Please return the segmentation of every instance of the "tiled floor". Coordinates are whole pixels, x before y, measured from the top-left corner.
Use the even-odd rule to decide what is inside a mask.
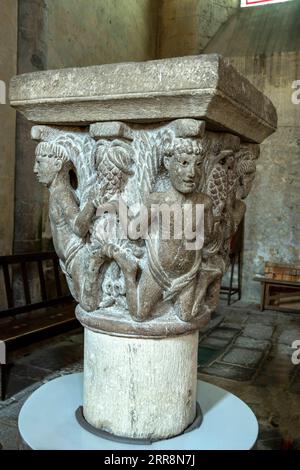
[[[276,449],[285,447],[300,449],[300,367],[292,364],[292,342],[300,339],[300,315],[268,311],[259,312],[254,305],[237,303],[229,307],[222,305],[208,329],[201,334],[199,344],[199,378],[222,387],[237,395],[251,407],[259,420],[260,432],[256,448],[261,449]],[[82,332],[78,330],[37,344],[18,352],[10,372],[8,399],[4,402],[0,402],[0,446],[4,449],[18,449],[17,424],[18,413],[27,397],[43,383],[57,376],[82,370],[83,340]]]

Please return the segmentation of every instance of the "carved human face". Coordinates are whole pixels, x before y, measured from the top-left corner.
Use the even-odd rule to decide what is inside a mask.
[[[169,173],[170,179],[173,187],[179,192],[185,194],[191,193],[197,189],[201,180],[203,171],[202,167],[203,163],[203,158],[199,153],[199,155],[184,153],[180,153],[176,152],[172,157],[164,157],[164,163]]]
[[[248,195],[249,194],[253,184],[253,182],[255,178],[255,172],[252,172],[245,175],[244,175],[241,187],[241,193],[240,195],[241,199],[245,199]]]
[[[62,167],[62,163],[60,159],[54,156],[42,155],[37,155],[34,167],[34,172],[37,176],[39,182],[48,186],[52,183],[56,175]]]

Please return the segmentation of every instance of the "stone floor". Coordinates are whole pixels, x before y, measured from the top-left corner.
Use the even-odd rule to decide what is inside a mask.
[[[293,351],[291,347],[293,341],[300,340],[300,315],[269,311],[260,312],[255,306],[237,302],[229,307],[221,305],[209,328],[201,334],[199,342],[199,363],[198,372],[201,379],[227,389],[241,398],[252,408],[258,419],[260,427],[259,438],[255,448],[262,450],[287,448],[292,449],[300,449],[300,366],[293,365],[291,358]],[[81,329],[70,333],[55,337],[19,351],[14,358],[14,364],[11,366],[7,400],[0,403],[0,449],[17,449],[18,445],[17,423],[18,413],[27,397],[42,384],[57,376],[82,370],[83,338]]]

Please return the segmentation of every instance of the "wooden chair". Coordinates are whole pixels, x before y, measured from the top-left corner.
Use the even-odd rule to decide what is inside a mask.
[[[222,285],[219,293],[227,295],[227,305],[230,305],[232,296],[238,294],[238,300],[242,299],[241,298],[241,293],[242,289],[241,282],[241,272],[242,252],[243,248],[244,228],[244,219],[242,219],[241,223],[240,223],[236,232],[231,240],[229,257],[230,261],[230,275],[229,286]],[[237,282],[234,286],[233,284],[235,268],[237,265]]]

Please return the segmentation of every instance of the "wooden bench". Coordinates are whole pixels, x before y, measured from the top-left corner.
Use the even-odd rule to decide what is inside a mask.
[[[1,400],[5,400],[8,375],[8,352],[56,334],[61,333],[73,328],[79,328],[80,324],[74,315],[75,303],[68,290],[63,291],[62,277],[57,256],[54,252],[42,252],[38,253],[6,256],[0,256],[0,276],[2,271],[2,278],[0,286],[6,297],[6,307],[0,311],[0,354],[1,376]],[[35,268],[37,272],[36,279],[36,289],[35,301],[31,301],[33,297],[30,287],[30,274]],[[23,300],[16,302],[16,282],[24,293]],[[51,273],[54,295],[49,295],[49,280],[45,277]]]
[[[282,280],[272,279],[261,275],[257,275],[252,279],[261,283],[261,295],[260,310],[276,310],[285,312],[298,313],[300,312],[300,282],[298,282],[287,280]]]

